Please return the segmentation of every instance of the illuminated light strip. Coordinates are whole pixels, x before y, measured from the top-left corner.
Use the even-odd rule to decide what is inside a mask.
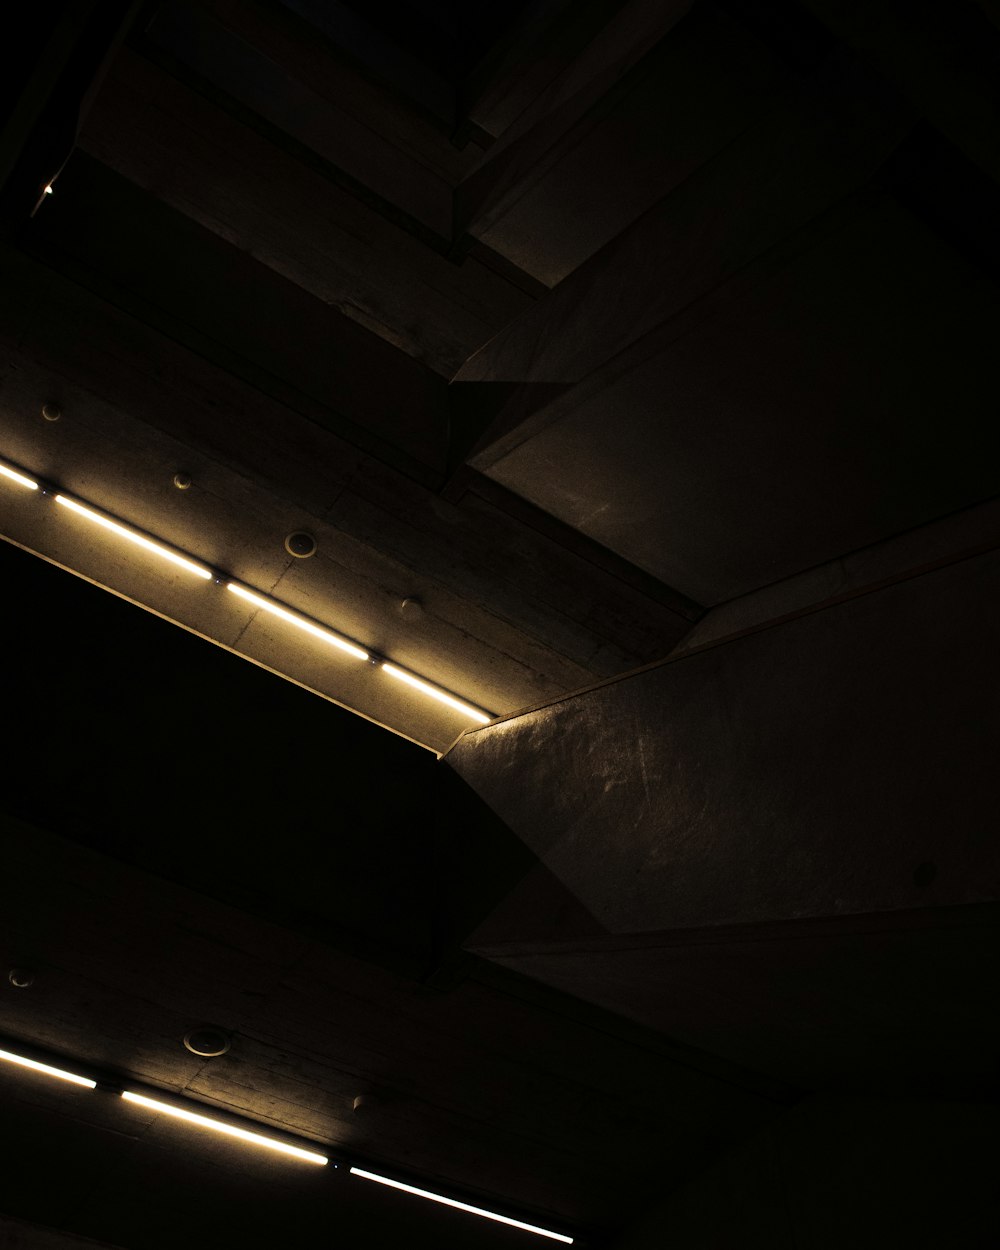
[[[0,1050],[0,1059],[71,1083],[93,1089],[96,1088],[96,1081],[69,1072],[4,1050]]]
[[[405,683],[440,702],[468,716],[482,724],[488,724],[492,718],[481,710],[466,703],[396,666],[388,662],[382,662],[381,667],[389,675]]]
[[[574,1238],[549,1230],[431,1192],[352,1166],[349,1173],[363,1178],[476,1215],[567,1244],[573,1244]]]
[[[123,524],[67,495],[55,494],[55,502],[124,539],[204,580],[213,580],[214,572],[177,551]],[[371,659],[368,652],[347,639],[238,584],[230,582],[226,588],[260,609],[362,661]],[[484,725],[493,719],[490,715],[432,684],[386,661],[382,661],[380,666],[389,675],[423,694]],[[0,463],[0,475],[31,490],[39,490],[39,482]]]
[[[121,1090],[120,1096],[122,1100],[194,1125],[313,1164],[324,1166],[330,1161],[325,1155],[246,1129],[128,1090]],[[446,1206],[569,1245],[575,1244],[573,1237],[467,1203],[353,1166],[351,1174]],[[96,1081],[0,1048],[0,1060],[90,1089],[97,1089]]]
[[[329,630],[319,626],[305,618],[282,607],[275,602],[254,593],[235,583],[228,583],[226,588],[263,610],[329,644],[335,646],[361,661],[370,659],[368,652]]]
[[[225,1123],[130,1091],[123,1091],[121,1097],[125,1100],[202,1127],[315,1164],[324,1165],[328,1162],[327,1156],[290,1145],[279,1140]]]
[[[0,475],[18,484],[33,490],[38,490],[38,483],[29,477],[18,472],[0,463]]]
[[[125,539],[178,566],[206,580],[210,580],[213,575],[211,571],[161,544],[62,494],[55,495],[56,502]]]

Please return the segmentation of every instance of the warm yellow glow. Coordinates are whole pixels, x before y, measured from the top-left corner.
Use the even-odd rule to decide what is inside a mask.
[[[235,583],[228,583],[228,589],[262,610],[329,644],[342,650],[360,660],[368,660],[369,656],[367,652],[338,635],[317,625],[305,618],[282,607],[273,601],[265,598]]]
[[[142,548],[208,581],[212,576],[212,571],[196,563],[186,557],[84,505],[71,498],[60,494],[55,496],[56,502]]]
[[[382,662],[382,668],[386,673],[442,703],[483,724],[487,724],[492,718],[479,709],[467,704],[438,688],[387,662]]]
[[[355,1167],[350,1167],[351,1174],[473,1214],[567,1244],[573,1244],[574,1238],[486,1210]]]
[[[89,1088],[96,1088],[96,1082],[66,1071],[4,1050],[0,1050],[0,1059],[71,1083]]]
[[[290,1145],[284,1142],[195,1113],[133,1092],[126,1091],[120,1096],[125,1100],[202,1127],[312,1163],[324,1165],[328,1162],[326,1156]]]
[[[204,580],[212,580],[213,571],[176,550],[67,495],[56,494],[56,502],[94,524]],[[227,582],[227,589],[259,609],[360,661],[369,661],[371,657],[367,651],[347,638],[287,608],[275,601],[234,582]],[[391,677],[408,685],[413,689],[482,725],[490,723],[491,715],[392,663],[381,661],[373,660]],[[39,483],[0,463],[0,475],[31,489],[39,489]]]
[[[12,469],[0,464],[0,475],[16,483],[29,489],[38,490],[38,483],[32,479]]]

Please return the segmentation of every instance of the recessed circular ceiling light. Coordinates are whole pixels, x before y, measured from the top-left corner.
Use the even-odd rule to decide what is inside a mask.
[[[405,619],[414,621],[422,617],[424,609],[422,601],[417,596],[408,596],[401,601],[400,606],[400,613]]]
[[[183,1037],[183,1044],[187,1050],[200,1057],[217,1057],[227,1052],[231,1046],[231,1038],[222,1030],[213,1026],[203,1026],[191,1030]]]
[[[315,554],[317,547],[315,537],[303,531],[296,531],[287,535],[284,542],[285,549],[292,555],[298,558],[307,558]]]

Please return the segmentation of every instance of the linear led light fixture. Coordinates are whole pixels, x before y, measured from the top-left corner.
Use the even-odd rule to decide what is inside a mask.
[[[65,494],[59,493],[54,496],[56,503],[113,534],[204,580],[211,580],[215,575],[213,570],[193,560],[185,554],[116,519]],[[361,661],[373,659],[367,651],[350,640],[289,609],[235,582],[227,582],[227,589],[262,610]],[[446,691],[394,664],[376,657],[373,662],[378,664],[388,675],[426,696],[483,725],[487,724],[493,719],[489,714]],[[39,482],[0,462],[0,476],[28,489],[39,490]]]
[[[121,1097],[127,1101],[224,1135],[236,1138],[313,1164],[324,1165],[329,1161],[326,1156],[294,1146],[274,1138],[245,1129],[166,1103],[129,1091],[123,1091]]]
[[[31,478],[0,463],[0,474],[5,478],[31,490],[38,490],[38,483]]]
[[[180,553],[113,519],[106,515],[80,503],[74,499],[62,494],[56,494],[55,502],[124,539],[162,558],[203,579],[210,580],[213,575],[211,570],[194,562]]]
[[[263,597],[235,583],[227,583],[228,590],[238,595],[258,608],[271,614],[320,640],[338,648],[358,659],[367,661],[369,656],[368,652],[335,633],[320,626],[300,615],[292,612],[273,601]]]
[[[409,685],[424,694],[452,708],[482,724],[488,724],[492,718],[480,709],[468,704],[439,688],[388,662],[382,662],[381,667],[390,676]]]
[[[65,1081],[92,1089],[96,1088],[96,1081],[78,1075],[56,1067],[27,1058],[5,1050],[0,1050],[0,1059],[31,1070]]]
[[[369,1180],[473,1214],[551,1239],[567,1244],[573,1244],[574,1240],[572,1237],[499,1214],[377,1174],[352,1166],[350,1170],[351,1174]]]

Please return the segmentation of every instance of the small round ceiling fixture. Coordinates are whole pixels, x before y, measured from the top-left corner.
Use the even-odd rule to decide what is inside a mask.
[[[178,471],[173,478],[173,484],[179,490],[186,490],[190,488],[192,484],[192,479],[189,473]]]
[[[55,402],[49,401],[44,403],[41,410],[43,418],[48,421],[53,422],[58,421],[62,415],[61,407]]]
[[[221,1029],[211,1026],[203,1026],[191,1030],[183,1037],[183,1044],[188,1051],[200,1057],[217,1057],[227,1052],[231,1046],[231,1037]]]
[[[422,601],[417,596],[408,596],[401,601],[400,606],[400,614],[406,619],[412,621],[417,620],[423,616],[424,609]]]
[[[11,985],[18,988],[26,988],[31,986],[34,982],[35,976],[32,971],[21,968],[13,968],[9,970],[8,979]]]
[[[317,547],[315,538],[309,533],[302,531],[294,531],[286,536],[284,543],[285,549],[293,556],[299,558],[307,558],[315,554]]]

